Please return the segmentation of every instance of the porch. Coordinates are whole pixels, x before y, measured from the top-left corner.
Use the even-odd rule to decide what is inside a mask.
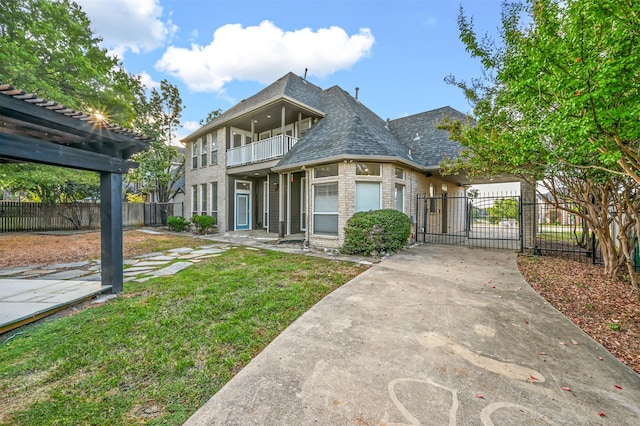
[[[238,147],[230,148],[227,152],[227,167],[231,167],[262,162],[282,157],[297,143],[298,138],[290,135],[282,134],[265,139],[247,144]]]

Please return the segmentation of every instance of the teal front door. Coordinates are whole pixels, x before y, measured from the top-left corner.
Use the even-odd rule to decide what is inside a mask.
[[[250,195],[242,193],[236,193],[236,213],[235,230],[246,230],[250,229],[250,213],[251,209],[250,202]]]

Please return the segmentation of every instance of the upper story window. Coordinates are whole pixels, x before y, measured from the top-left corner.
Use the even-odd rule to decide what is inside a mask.
[[[398,179],[404,179],[404,169],[403,169],[399,167],[395,167],[395,178]]]
[[[381,166],[379,163],[361,162],[357,162],[356,165],[356,175],[361,176],[381,176]]]
[[[311,127],[312,123],[312,122],[310,117],[300,121],[300,128],[298,129],[298,133],[299,137],[301,137],[309,131]]]
[[[213,132],[206,136],[209,138],[210,143],[211,153],[210,164],[215,165],[213,164],[217,164],[218,160],[218,143],[217,132]]]
[[[199,149],[200,139],[197,139],[199,140],[193,142],[192,145],[192,168],[195,169],[198,167],[198,161]]]
[[[314,169],[314,178],[320,178],[338,176],[338,164],[334,163],[316,167]]]
[[[208,145],[208,137],[203,137],[201,143],[201,148],[202,146],[201,153],[201,167],[203,167],[207,165]]]

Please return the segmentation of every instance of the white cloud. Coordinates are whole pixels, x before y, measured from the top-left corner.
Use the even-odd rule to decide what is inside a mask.
[[[176,32],[177,28],[169,19],[163,20],[163,9],[159,4],[161,0],[76,0],[92,21],[92,28],[97,36],[103,37],[103,45],[119,57],[122,57],[127,50],[137,53],[150,51],[163,46]]]
[[[160,82],[154,81],[150,74],[149,74],[145,71],[144,71],[139,74],[140,75],[142,84],[148,89],[156,88],[157,90],[160,86]]]
[[[359,33],[350,36],[340,27],[321,28],[315,31],[308,28],[292,31],[284,31],[269,21],[264,21],[257,26],[243,27],[239,24],[227,24],[214,31],[212,42],[204,47],[193,43],[190,49],[170,46],[156,65],[157,70],[169,73],[179,78],[192,90],[198,92],[206,91],[223,92],[225,84],[233,80],[250,80],[268,83],[290,71],[302,73],[305,68],[309,68],[309,75],[322,78],[342,69],[347,69],[371,52],[374,41],[374,37],[369,29],[360,29]]]
[[[201,126],[198,122],[194,121],[187,121],[181,124],[183,124],[183,129],[184,129],[190,132],[194,131],[200,128]]]

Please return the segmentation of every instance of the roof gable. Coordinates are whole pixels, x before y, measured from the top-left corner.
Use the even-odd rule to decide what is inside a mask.
[[[256,109],[282,99],[288,99],[322,112],[322,107],[321,97],[322,89],[302,78],[290,72],[257,93],[248,98],[241,101],[206,124],[185,138],[186,141],[202,135],[207,131],[218,127],[231,120]]]
[[[300,140],[278,164],[278,168],[304,163],[317,162],[327,159],[353,157],[396,157],[411,161],[405,147],[399,144],[382,119],[338,86],[334,86],[322,92],[323,109],[326,113],[325,117],[321,120]]]

